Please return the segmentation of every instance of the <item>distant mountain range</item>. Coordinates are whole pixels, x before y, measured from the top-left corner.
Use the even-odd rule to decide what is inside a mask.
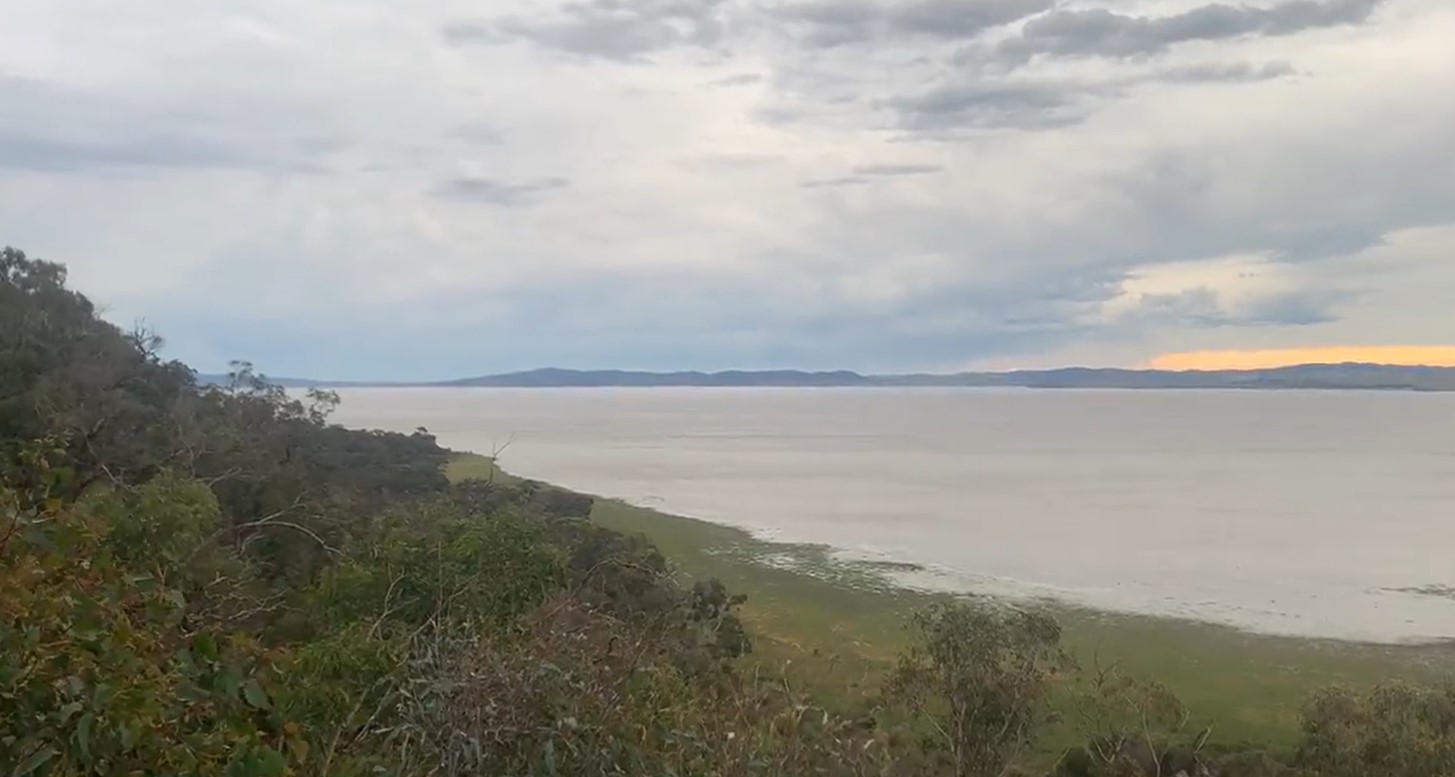
[[[1312,364],[1253,370],[1185,371],[1073,368],[1028,371],[866,375],[850,371],[814,372],[791,370],[701,372],[654,372],[611,370],[577,370],[550,368],[436,382],[370,382],[275,378],[270,380],[286,387],[478,387],[517,388],[594,387],[964,387],[1148,389],[1344,389],[1427,391],[1455,391],[1455,368],[1347,363],[1343,364]],[[202,382],[220,382],[221,376],[201,375]]]

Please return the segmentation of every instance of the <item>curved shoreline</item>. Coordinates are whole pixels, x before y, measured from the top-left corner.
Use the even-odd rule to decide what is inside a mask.
[[[1299,397],[1109,392],[1072,397],[1051,392],[938,392],[913,399],[870,392],[732,392],[721,394],[665,390],[553,393],[459,389],[435,396],[418,390],[362,390],[348,393],[337,416],[346,424],[408,430],[424,426],[456,450],[503,451],[506,466],[532,477],[685,515],[747,528],[763,540],[844,547],[849,558],[914,562],[944,574],[909,576],[900,582],[919,587],[1053,598],[1086,608],[1225,623],[1255,632],[1385,643],[1455,637],[1455,600],[1396,591],[1455,581],[1428,548],[1455,537],[1439,508],[1455,497],[1455,481],[1440,477],[1452,449],[1427,412],[1399,402],[1349,394]],[[1435,416],[1455,414],[1446,401]]]
[[[858,680],[880,674],[905,642],[904,622],[912,611],[948,594],[914,590],[891,583],[873,563],[855,565],[834,559],[826,545],[776,543],[755,537],[747,530],[667,513],[597,496],[591,520],[607,528],[648,537],[683,577],[720,579],[731,591],[748,596],[742,612],[762,656],[774,661],[792,661],[803,681],[830,696],[854,696],[864,684]],[[1384,680],[1419,682],[1449,678],[1455,670],[1455,644],[1396,645],[1256,634],[1221,625],[1169,617],[1115,613],[1051,602],[1047,605],[1062,623],[1067,646],[1085,665],[1115,661],[1133,673],[1162,681],[1189,705],[1195,720],[1217,725],[1220,740],[1285,746],[1296,738],[1299,708],[1315,690],[1331,685],[1365,685]],[[451,466],[451,477],[515,478],[486,457],[466,453]]]
[[[816,539],[781,539],[771,530],[674,510],[665,497],[629,498],[596,493],[541,477],[514,475],[594,497],[655,515],[664,521],[689,521],[742,532],[741,545],[754,547],[755,563],[773,565],[830,580],[851,580],[859,587],[897,590],[927,595],[983,596],[1042,605],[1056,611],[1095,614],[1103,617],[1148,618],[1230,630],[1250,636],[1391,648],[1434,647],[1455,644],[1455,636],[1403,634],[1384,639],[1368,629],[1338,633],[1299,630],[1295,624],[1305,616],[1291,612],[1264,611],[1210,600],[1199,602],[1142,596],[1123,597],[1123,607],[1107,600],[1111,597],[1018,578],[984,575],[939,563],[889,554],[878,548],[844,546]],[[1377,589],[1380,594],[1431,597],[1455,603],[1455,591],[1441,588],[1434,593],[1428,588]]]

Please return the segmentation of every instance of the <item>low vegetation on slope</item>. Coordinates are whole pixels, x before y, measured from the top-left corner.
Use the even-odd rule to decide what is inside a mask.
[[[1066,657],[1059,625],[1048,615],[987,604],[940,604],[913,619],[914,641],[880,688],[849,705],[825,706],[761,663],[748,670],[749,636],[736,614],[742,600],[713,580],[679,585],[654,546],[590,522],[591,500],[534,483],[445,479],[446,452],[423,430],[409,435],[346,430],[326,422],[335,397],[318,391],[296,400],[241,366],[221,385],[199,386],[191,370],[157,355],[159,340],[145,332],[125,333],[99,319],[86,298],[66,288],[64,269],[7,249],[0,256],[0,773],[15,775],[999,775],[1012,773],[1055,713],[1047,701],[1054,686],[1081,671]],[[1396,687],[1362,695],[1332,690],[1311,701],[1293,766],[1252,756],[1224,765],[1201,751],[1177,701],[1155,684],[1099,671],[1086,700],[1086,743],[1056,764],[1062,774],[1222,774],[1431,775],[1455,773],[1455,693]]]

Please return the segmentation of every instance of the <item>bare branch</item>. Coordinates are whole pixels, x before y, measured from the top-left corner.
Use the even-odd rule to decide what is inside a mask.
[[[404,573],[400,572],[391,582],[386,594],[384,601],[384,606],[379,616],[368,632],[369,637],[372,639],[377,633],[383,623],[392,612],[391,600],[396,587],[404,578]]]
[[[248,529],[256,529],[274,527],[288,528],[304,534],[312,539],[327,552],[336,556],[344,556],[342,551],[329,545],[314,531],[297,523],[275,519],[269,519],[242,524],[235,527],[231,531],[240,531]]]
[[[279,527],[294,530],[311,538],[323,549],[330,554],[341,557],[345,554],[340,550],[331,546],[312,530],[294,522],[281,520],[282,516],[304,507],[304,498],[300,495],[288,506],[256,520],[219,529],[200,543],[189,556],[187,562],[191,561],[205,549],[227,535],[241,532],[251,529],[264,529],[272,527]],[[244,549],[250,540],[244,540]]]

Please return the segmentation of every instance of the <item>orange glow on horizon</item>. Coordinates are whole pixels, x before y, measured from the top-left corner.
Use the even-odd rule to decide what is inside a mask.
[[[1207,351],[1163,354],[1152,359],[1147,366],[1153,369],[1184,371],[1189,370],[1223,370],[1264,369],[1303,364],[1363,363],[1406,366],[1432,366],[1455,367],[1455,346],[1333,346],[1327,347],[1251,350]]]

